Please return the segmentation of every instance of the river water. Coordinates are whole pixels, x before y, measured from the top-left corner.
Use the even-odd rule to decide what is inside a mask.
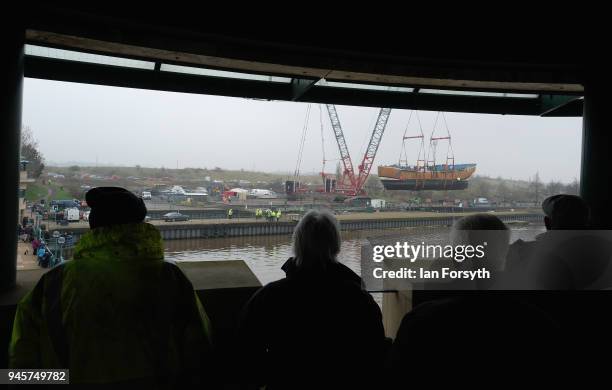
[[[275,235],[273,236],[261,236],[165,241],[165,255],[166,259],[177,261],[244,260],[263,284],[282,278],[284,274],[280,267],[292,254],[291,235]],[[357,273],[361,274],[360,258],[362,245],[372,238],[382,239],[386,241],[399,241],[408,237],[411,242],[425,242],[429,244],[441,244],[447,242],[449,227],[419,227],[411,228],[359,231],[355,232],[342,232],[342,248],[338,259]],[[518,225],[510,225],[512,233],[511,241],[521,238],[525,240],[531,240],[538,234],[546,230],[544,226],[531,224],[526,226]]]

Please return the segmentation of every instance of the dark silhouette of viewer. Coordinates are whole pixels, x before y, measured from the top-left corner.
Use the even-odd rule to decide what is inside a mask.
[[[422,302],[403,317],[389,356],[388,372],[395,373],[409,370],[420,375],[434,374],[431,378],[435,383],[440,373],[448,374],[457,370],[471,378],[473,370],[488,372],[490,368],[497,370],[506,370],[516,359],[521,362],[521,370],[537,367],[526,362],[538,362],[538,359],[554,357],[559,344],[560,328],[559,323],[543,310],[518,296],[514,296],[506,291],[498,291],[499,285],[503,286],[505,259],[509,244],[510,232],[506,225],[494,215],[481,213],[463,217],[454,224],[450,234],[452,245],[479,245],[486,242],[485,257],[457,263],[453,258],[435,265],[439,268],[445,266],[460,270],[483,268],[490,270],[492,278],[470,282],[458,281],[450,282],[444,289],[437,291],[444,283],[434,283],[425,291],[413,291],[413,301]]]
[[[590,210],[583,198],[573,195],[555,195],[544,200],[542,207],[545,214],[544,221],[547,231],[537,236],[535,241],[527,242],[519,240],[513,244],[509,252],[507,262],[515,280],[514,285],[531,290],[598,290],[612,288],[612,242],[607,232],[589,230]]]
[[[434,280],[423,284],[423,290],[481,290],[492,289],[498,281],[504,268],[510,237],[510,230],[497,216],[486,213],[477,213],[460,218],[453,225],[449,234],[450,242],[454,247],[481,247],[483,251],[482,256],[460,257],[438,259],[434,261],[431,267],[432,270],[440,270],[446,268],[457,271],[476,271],[480,269],[488,271],[490,277],[472,280],[455,280],[451,281],[441,280]]]
[[[409,371],[428,378],[428,382],[439,380],[438,375],[459,371],[467,377],[451,376],[452,380],[475,380],[480,376],[472,371],[486,373],[499,372],[502,377],[515,369],[523,373],[527,370],[542,370],[547,367],[540,364],[544,361],[549,363],[563,355],[559,352],[568,345],[562,336],[559,324],[548,315],[536,307],[504,294],[492,292],[474,291],[471,296],[465,295],[426,302],[416,307],[403,318],[392,347],[387,372],[394,373]],[[425,376],[432,372],[434,376]]]
[[[559,194],[546,198],[542,203],[542,209],[544,213],[544,224],[547,231],[537,236],[535,241],[526,241],[519,239],[510,246],[507,257],[506,266],[507,270],[514,270],[527,267],[528,261],[533,255],[538,243],[545,242],[550,238],[554,236],[560,236],[564,234],[554,234],[558,231],[575,231],[587,229],[589,225],[590,215],[590,210],[588,204],[580,197],[575,195]]]
[[[208,320],[191,284],[177,266],[164,261],[163,244],[159,231],[152,225],[143,222],[147,212],[143,201],[127,190],[115,187],[101,187],[90,190],[86,195],[86,200],[91,209],[89,220],[91,230],[82,236],[75,248],[74,259],[52,269],[42,277],[35,287],[18,305],[10,348],[10,368],[70,368],[70,383],[127,384],[158,384],[200,383],[202,377],[212,375],[203,371],[210,357],[211,347],[208,330]]]
[[[246,305],[238,330],[239,355],[243,382],[254,385],[267,385],[271,388],[294,388],[313,383],[323,386],[329,383],[362,381],[377,373],[372,363],[384,360],[385,337],[380,309],[368,292],[363,290],[360,277],[337,260],[341,245],[340,232],[335,218],[328,213],[311,211],[302,218],[294,232],[294,257],[289,259],[282,267],[286,274],[285,278],[268,284],[257,292]]]
[[[545,199],[542,204],[542,208],[545,214],[544,221],[547,230],[580,230],[589,227],[590,210],[586,202],[580,197],[575,195],[559,194]]]

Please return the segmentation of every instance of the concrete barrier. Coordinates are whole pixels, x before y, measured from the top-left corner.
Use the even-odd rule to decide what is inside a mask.
[[[291,234],[298,221],[289,221],[269,222],[262,220],[234,220],[220,220],[192,221],[180,223],[156,223],[155,226],[159,229],[164,240],[173,240],[207,238],[218,238]],[[450,226],[464,215],[448,215],[421,217],[410,217],[382,218],[373,213],[372,216],[353,218],[349,215],[339,216],[341,230],[346,231],[392,229],[425,226]],[[541,222],[543,215],[535,213],[531,214],[502,214],[496,215],[504,222],[522,221],[533,222]],[[72,233],[75,242],[90,229],[86,227],[69,227],[53,228],[51,229]]]
[[[227,261],[212,261],[182,262],[177,264],[192,283],[211,322],[217,348],[223,351],[227,350],[232,338],[239,314],[249,298],[260,288],[261,284],[245,262],[241,260],[231,260]],[[7,355],[17,303],[33,288],[40,278],[49,269],[38,269],[34,270],[23,270],[17,271],[17,287],[0,294],[0,351],[0,368],[6,368],[9,360]]]

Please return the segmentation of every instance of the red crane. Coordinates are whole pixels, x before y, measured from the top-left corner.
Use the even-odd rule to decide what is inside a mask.
[[[336,191],[350,196],[358,195],[363,193],[363,187],[370,173],[374,160],[388,121],[391,112],[391,108],[381,108],[378,114],[377,120],[361,163],[358,167],[358,173],[356,176],[353,166],[335,105],[331,104],[326,105],[331,123],[338,146],[343,167],[342,177],[338,178],[338,182],[336,186]]]

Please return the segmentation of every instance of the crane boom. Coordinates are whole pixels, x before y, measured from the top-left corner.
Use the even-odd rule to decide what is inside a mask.
[[[370,172],[374,161],[391,112],[391,108],[381,108],[378,115],[377,120],[364,156],[362,162],[358,167],[359,171],[358,176],[356,176],[340,122],[338,116],[335,105],[331,104],[326,105],[339,150],[344,170],[342,178],[338,178],[340,183],[337,189],[351,195],[356,195],[360,194]],[[345,180],[348,179],[348,184]]]
[[[391,112],[391,108],[381,108],[367,148],[361,164],[359,166],[359,175],[356,181],[355,189],[358,194],[363,187],[370,173],[375,158]]]
[[[339,178],[339,187],[345,187],[349,184],[353,189],[356,184],[355,174],[352,162],[342,129],[335,106],[332,104],[326,104],[326,105],[330,120],[338,146],[340,154],[340,158],[342,162],[344,170],[342,178]],[[349,179],[350,183],[345,183],[345,178]]]

